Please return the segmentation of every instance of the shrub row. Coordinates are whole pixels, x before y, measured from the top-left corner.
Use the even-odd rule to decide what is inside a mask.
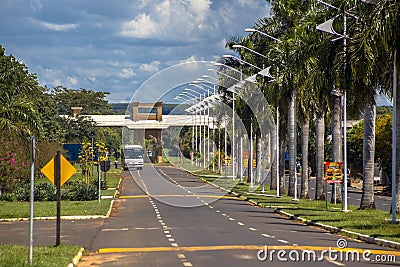
[[[82,182],[76,181],[72,181],[63,186],[61,193],[61,200],[81,201],[85,201],[94,200],[98,198],[98,190],[97,186],[92,183],[90,184],[86,184]],[[34,201],[56,201],[56,188],[54,185],[47,183],[43,183],[34,186]],[[0,200],[5,201],[30,201],[30,186],[31,185],[27,184],[22,185],[11,193],[4,193],[0,196]]]

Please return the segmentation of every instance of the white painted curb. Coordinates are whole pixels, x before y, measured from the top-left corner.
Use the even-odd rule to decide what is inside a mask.
[[[77,266],[77,265],[81,259],[83,254],[84,249],[85,248],[81,247],[77,254],[74,257],[71,263],[68,264],[67,267],[73,267]]]

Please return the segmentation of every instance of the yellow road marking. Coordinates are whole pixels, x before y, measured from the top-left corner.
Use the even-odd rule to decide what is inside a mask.
[[[240,199],[237,197],[231,196],[227,196],[209,195],[185,194],[177,195],[179,194],[174,195],[170,194],[172,195],[165,194],[167,195],[143,195],[125,196],[119,196],[119,198],[124,199],[144,198],[153,197],[192,197],[209,198],[213,198],[234,199]]]
[[[201,251],[233,250],[264,250],[266,246],[254,245],[223,245],[219,246],[197,246],[175,247],[146,247],[124,248],[102,248],[98,250],[98,253],[124,253],[147,252],[167,252],[186,251],[190,252]],[[373,250],[354,248],[346,248],[342,249],[335,247],[311,246],[267,246],[268,250],[309,250],[313,251],[332,250],[347,252],[347,251],[363,253],[363,252],[368,251],[372,254],[400,256],[400,251],[384,250]]]

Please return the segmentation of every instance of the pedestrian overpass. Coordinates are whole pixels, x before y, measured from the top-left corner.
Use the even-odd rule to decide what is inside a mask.
[[[150,140],[155,145],[157,153],[153,157],[153,161],[158,162],[162,162],[162,131],[175,127],[181,128],[186,126],[191,127],[198,126],[207,127],[211,129],[215,129],[215,122],[214,118],[207,115],[162,115],[162,102],[148,103],[133,102],[129,109],[125,115],[80,115],[89,118],[95,122],[97,127],[122,127],[123,131],[123,144],[139,144],[145,147],[144,140]]]

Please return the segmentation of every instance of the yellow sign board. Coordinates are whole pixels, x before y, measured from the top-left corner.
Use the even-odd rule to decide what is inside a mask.
[[[66,158],[61,155],[60,156],[60,179],[61,177],[60,185],[62,186],[76,171],[76,170],[73,166]],[[54,159],[53,157],[41,170],[41,171],[53,184],[55,183],[54,174]]]

